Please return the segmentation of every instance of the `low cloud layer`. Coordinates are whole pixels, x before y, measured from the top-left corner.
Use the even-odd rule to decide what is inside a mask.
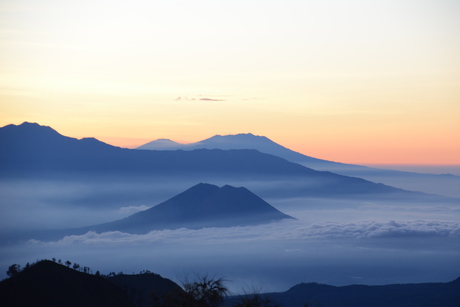
[[[379,238],[414,237],[460,237],[460,223],[450,222],[422,221],[415,221],[403,222],[390,221],[386,222],[368,222],[344,224],[313,225],[306,228],[304,234],[308,236],[335,238]]]
[[[67,236],[58,241],[45,243],[51,245],[94,244],[130,244],[164,242],[189,243],[204,244],[272,241],[320,239],[358,239],[401,238],[460,238],[460,223],[452,222],[426,221],[421,220],[419,221],[388,221],[384,222],[366,221],[355,223],[340,224],[336,223],[316,224],[307,225],[299,221],[288,221],[258,226],[222,228],[207,228],[195,230],[185,229],[153,231],[146,234],[130,234],[117,231],[101,233],[89,232],[83,235],[77,235]],[[32,239],[31,243],[41,243]]]
[[[55,258],[84,264],[105,273],[122,271],[129,273],[147,269],[179,282],[185,274],[211,273],[229,280],[229,286],[234,292],[255,285],[262,285],[265,291],[284,291],[298,282],[317,282],[337,285],[356,284],[355,276],[360,276],[360,283],[367,284],[449,281],[458,277],[460,238],[460,222],[420,220],[406,221],[402,220],[366,221],[339,223],[307,223],[301,220],[280,222],[266,225],[246,227],[163,230],[140,235],[117,232],[96,233],[92,232],[77,236],[67,236],[58,241],[46,242],[31,240],[25,244],[5,246],[5,254],[0,261],[0,267],[6,268],[12,263],[24,263],[44,258]]]

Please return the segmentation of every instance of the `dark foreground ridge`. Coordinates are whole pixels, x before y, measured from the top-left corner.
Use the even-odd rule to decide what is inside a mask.
[[[354,285],[339,287],[313,283],[301,283],[282,293],[249,294],[242,296],[231,296],[226,299],[227,290],[223,280],[205,277],[183,284],[183,288],[170,280],[148,271],[131,275],[110,273],[109,275],[91,274],[89,268],[85,267],[84,272],[79,272],[75,264],[71,268],[71,263],[66,260],[66,266],[49,260],[42,260],[22,270],[15,270],[19,267],[10,266],[11,277],[0,282],[0,305],[5,307],[16,306],[100,306],[140,306],[174,307],[183,306],[207,307],[211,306],[259,307],[337,307],[421,307],[425,306],[454,307],[460,306],[460,278],[450,282],[442,283],[398,284],[376,286]]]
[[[123,289],[102,277],[88,274],[71,269],[63,265],[58,264],[48,260],[43,260],[33,265],[12,277],[1,282],[0,285],[0,306],[43,306],[54,307],[67,306],[71,307],[90,306],[135,306],[123,290]]]
[[[244,187],[237,188],[227,185],[220,187],[210,184],[200,183],[160,204],[144,211],[139,212],[120,220],[99,225],[83,228],[79,232],[95,231],[99,232],[110,231],[119,231],[131,233],[145,233],[153,230],[185,228],[194,229],[209,227],[223,227],[242,226],[264,224],[285,219],[293,219],[292,217],[281,212]]]

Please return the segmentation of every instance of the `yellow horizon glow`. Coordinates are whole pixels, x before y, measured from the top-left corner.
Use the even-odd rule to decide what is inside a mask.
[[[123,1],[84,0],[77,2],[17,0],[0,1],[0,126],[28,121],[50,126],[67,137],[93,137],[116,146],[134,147],[159,138],[166,138],[183,143],[192,143],[217,135],[249,133],[265,136],[286,147],[313,157],[347,163],[460,164],[460,2],[448,0],[326,1],[233,1],[229,3],[202,0],[194,1],[155,2],[143,0]]]

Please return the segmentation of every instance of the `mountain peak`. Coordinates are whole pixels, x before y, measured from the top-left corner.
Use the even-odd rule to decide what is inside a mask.
[[[11,125],[9,126],[14,126],[18,128],[27,129],[39,129],[43,130],[54,131],[55,133],[59,133],[58,132],[49,126],[43,125],[41,125],[35,122],[28,122],[26,121],[19,125]]]
[[[167,139],[158,139],[145,144],[136,149],[157,150],[176,150],[180,149],[184,150],[205,149],[254,149],[258,150],[259,147],[264,146],[280,146],[264,136],[260,136],[249,133],[238,133],[240,134],[228,135],[216,135],[198,142],[189,144],[183,144]]]
[[[161,139],[157,139],[156,141],[161,142],[165,142],[178,143],[176,142],[175,142],[169,139],[163,138],[159,138]]]
[[[180,148],[187,145],[185,145],[171,140],[169,139],[162,138],[155,140],[145,144],[137,148],[138,149],[145,149],[150,150],[148,149],[159,150],[169,150],[182,149]]]
[[[228,185],[221,187],[206,183],[200,183],[158,205],[144,211],[139,212],[121,220],[92,227],[86,227],[84,231],[92,230],[99,231],[121,231],[133,233],[145,233],[157,229],[191,228],[195,229],[209,227],[226,227],[264,224],[285,219],[293,219],[292,217],[281,212],[247,189],[243,187],[238,188]]]
[[[335,162],[313,158],[291,150],[273,141],[269,138],[265,136],[261,136],[250,133],[238,133],[240,134],[226,135],[216,135],[198,142],[189,144],[179,144],[177,143],[172,146],[168,144],[162,144],[162,145],[152,142],[142,145],[136,149],[161,150],[176,150],[180,149],[184,150],[207,149],[220,149],[224,150],[237,149],[250,149],[280,157],[294,163],[298,163],[315,169],[323,167],[334,167],[334,169],[343,165],[343,164]]]
[[[236,134],[222,135],[218,134],[213,136],[214,137],[260,137],[257,135],[255,135],[251,133],[238,133]]]
[[[33,126],[37,127],[40,126],[40,127],[42,126],[35,122],[28,122],[26,121],[21,124],[17,126]],[[50,128],[48,126],[44,126],[42,127],[46,127]]]
[[[269,140],[267,137],[263,136],[255,135],[251,133],[238,133],[240,134],[226,135],[215,135],[209,138],[202,141],[201,142],[220,139],[227,140],[241,140],[239,141],[248,140],[259,140],[263,139],[265,140]]]
[[[0,136],[2,142],[7,142],[8,140],[23,139],[28,139],[35,142],[42,138],[49,139],[54,139],[58,137],[63,137],[62,135],[52,128],[48,126],[43,126],[36,123],[26,122],[21,123],[23,124],[17,125],[11,124],[0,128]]]

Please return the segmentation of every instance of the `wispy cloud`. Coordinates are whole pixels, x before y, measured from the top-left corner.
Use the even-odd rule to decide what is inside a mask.
[[[176,101],[200,101],[219,102],[232,100],[239,101],[254,101],[263,99],[267,99],[266,98],[254,97],[236,97],[233,95],[199,95],[195,96],[179,96],[173,100]]]
[[[206,98],[201,98],[198,100],[205,101],[225,101],[227,100],[221,99]]]
[[[196,97],[180,96],[173,100],[176,101],[205,101],[214,102],[227,101],[226,99],[218,98],[204,97],[200,98]]]
[[[118,213],[122,214],[122,215],[126,216],[142,211],[149,209],[150,207],[145,205],[142,205],[138,206],[132,206],[122,207],[118,209]]]

